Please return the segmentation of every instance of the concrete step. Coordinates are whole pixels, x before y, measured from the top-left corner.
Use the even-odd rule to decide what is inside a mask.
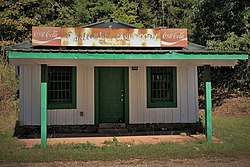
[[[98,133],[101,134],[107,134],[112,135],[110,134],[115,135],[121,135],[128,134],[129,130],[128,132],[128,129],[124,128],[121,128],[117,129],[98,129]]]
[[[126,124],[124,123],[100,123],[99,125],[99,129],[113,129],[126,128]]]

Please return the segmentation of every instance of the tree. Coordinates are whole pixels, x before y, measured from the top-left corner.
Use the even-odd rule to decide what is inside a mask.
[[[155,27],[164,27],[173,28],[184,27],[189,28],[190,26],[192,10],[193,6],[195,2],[192,0],[158,0],[154,1],[150,0],[150,2],[152,5],[152,10],[154,13],[154,21]]]
[[[9,115],[12,111],[16,111],[17,110],[16,95],[18,88],[18,81],[15,74],[15,70],[14,66],[10,65],[3,59],[2,58],[4,57],[0,57],[0,117]],[[0,46],[1,55],[5,54],[6,52]]]
[[[81,25],[94,23],[98,21],[102,21],[103,20],[111,17],[111,15],[115,9],[115,5],[112,1],[106,0],[75,0],[75,14],[76,18]]]
[[[61,26],[72,26],[76,25],[77,21],[74,17],[73,12],[74,11],[72,7],[73,5],[70,0],[39,0],[41,1],[33,0],[12,0],[6,1],[0,0],[0,36],[1,40],[0,45],[11,45],[15,43],[19,43],[31,39],[31,30],[33,25],[38,25]]]
[[[249,28],[249,15],[247,19],[245,15],[248,11],[249,14],[250,5],[250,0],[202,0],[197,3],[195,7],[195,11],[192,19],[194,27],[193,34],[192,32],[193,41],[200,44],[205,45],[207,40],[219,40],[223,41],[226,40],[227,34],[233,32],[238,36],[240,36],[245,33],[246,29]],[[246,21],[248,21],[248,27],[246,25]]]
[[[10,45],[16,43],[21,42],[30,38],[32,25],[40,24],[39,23],[40,17],[41,16],[36,14],[36,10],[33,8],[38,5],[37,0],[11,0],[7,1],[1,0],[0,3],[0,36],[1,40],[0,45]]]
[[[139,16],[137,15],[138,3],[137,3],[133,1],[130,2],[129,0],[119,0],[116,6],[115,10],[111,15],[111,17],[127,23],[130,24],[134,25],[138,27],[143,27],[143,25],[140,21],[139,23]]]
[[[138,20],[137,22],[142,24],[142,27],[145,28],[150,28],[154,27],[154,24],[152,8],[149,1],[147,0],[138,0],[134,1],[137,3],[137,10]]]
[[[74,10],[75,5],[74,1],[68,0],[40,0],[39,3],[38,7],[36,9],[38,10],[37,14],[40,15],[40,24],[50,26],[59,26],[57,27],[64,26],[75,26],[79,23],[75,16],[75,8]]]
[[[230,68],[222,67],[214,69],[214,74],[218,74],[213,76],[214,80],[215,86],[218,89],[224,88],[229,89],[230,92],[241,92],[246,95],[250,95],[250,70],[248,66],[248,62],[246,61],[239,61],[237,65],[233,68]],[[226,37],[226,40],[222,41],[221,40],[215,41],[208,41],[207,44],[209,49],[215,50],[236,51],[245,51],[249,52],[250,50],[250,33],[246,32],[246,33],[239,37],[234,33],[228,33]]]
[[[225,38],[227,38],[224,41],[220,40],[215,41],[213,40],[208,40],[207,43],[208,48],[213,50],[217,50],[234,51],[250,51],[250,33],[246,33],[241,35],[242,36],[237,36],[233,31],[232,33],[228,33]]]

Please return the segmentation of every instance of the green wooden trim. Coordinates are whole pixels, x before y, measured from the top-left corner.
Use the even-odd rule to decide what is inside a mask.
[[[151,100],[151,67],[147,67],[146,72],[147,70],[147,107],[150,108],[176,108],[177,106],[177,78],[176,74],[177,76],[176,69],[177,69],[176,67],[172,67],[173,69],[173,76],[172,74],[173,80],[173,102],[162,102],[152,103]]]
[[[76,91],[77,83],[77,67],[73,67],[72,70],[73,70],[72,73],[72,101],[73,105],[72,103],[72,108],[76,109],[77,105],[77,98],[76,100],[77,94],[77,89]]]
[[[49,58],[56,59],[153,59],[180,60],[236,60],[240,59],[243,60],[247,60],[248,58],[248,54],[238,53],[240,54],[226,54],[204,53],[196,53],[198,54],[190,53],[179,53],[175,52],[163,53],[73,53],[51,52],[25,52],[12,51],[8,52],[8,58],[25,59],[29,58],[31,59],[35,58],[36,59],[51,59]]]
[[[76,98],[77,94],[76,90],[77,82],[76,84],[77,78],[77,69],[76,67],[72,67],[72,103],[70,104],[62,104],[64,103],[53,104],[47,103],[47,108],[50,109],[76,109],[76,104],[77,106],[76,101],[77,101]],[[46,65],[41,65],[41,80],[47,83],[48,83],[48,66]],[[49,91],[47,88],[47,93],[48,95]]]
[[[205,124],[206,140],[211,143],[212,141],[212,103],[211,86],[210,71],[210,67],[209,65],[205,65],[204,67],[205,79],[205,98],[206,102],[205,111],[205,119],[206,117]]]
[[[177,107],[177,67],[173,68],[173,101],[172,105],[174,105],[171,107]]]
[[[150,108],[151,94],[151,68],[149,67],[146,68],[147,81],[146,84],[147,84],[146,88],[147,86],[147,107]]]
[[[46,148],[47,142],[47,83],[41,83],[41,146],[42,148]]]
[[[46,82],[47,84],[48,80],[48,69],[46,64],[42,64],[41,67],[41,82]]]
[[[94,108],[95,106],[94,110],[95,124],[96,125],[100,124],[99,123],[99,87],[98,82],[99,84],[99,71],[98,67],[95,67],[94,70]]]
[[[129,69],[128,67],[124,67],[124,79],[125,85],[124,83],[125,87],[125,123],[128,124],[129,124]]]

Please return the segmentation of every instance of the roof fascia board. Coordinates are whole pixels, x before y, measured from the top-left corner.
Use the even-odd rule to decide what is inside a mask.
[[[32,59],[32,58],[39,59],[93,59],[119,59],[128,60],[132,59],[145,60],[149,59],[154,60],[247,60],[248,58],[248,54],[218,54],[210,53],[212,54],[207,53],[203,54],[183,53],[172,52],[168,53],[162,53],[164,54],[158,53],[105,53],[76,53],[54,52],[24,52],[10,51],[7,56],[11,59],[15,58],[18,59],[18,58],[23,59],[27,58]]]

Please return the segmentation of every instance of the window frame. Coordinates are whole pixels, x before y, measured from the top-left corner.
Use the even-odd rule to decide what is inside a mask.
[[[149,66],[151,67],[146,67],[147,83],[147,108],[177,108],[177,67],[175,66]],[[152,93],[151,84],[152,75],[151,74],[151,69],[154,68],[172,68],[173,88],[173,102],[152,102],[151,93]]]
[[[47,84],[47,95],[49,95],[49,75],[48,73],[49,69],[47,68],[52,67],[72,67],[72,78],[71,82],[72,88],[72,93],[71,98],[72,96],[72,102],[70,103],[52,103],[49,102],[49,98],[47,96],[47,109],[76,109],[76,87],[77,75],[76,77],[77,70],[76,66],[52,66],[42,65],[42,81],[45,81]]]

